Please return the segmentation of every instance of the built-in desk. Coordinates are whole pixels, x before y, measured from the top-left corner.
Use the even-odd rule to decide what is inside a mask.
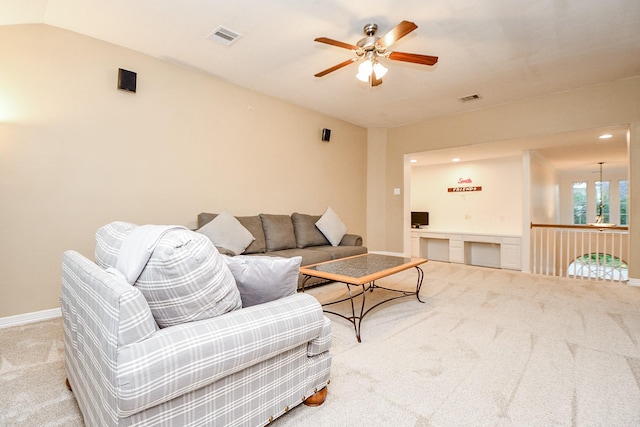
[[[507,235],[477,234],[440,231],[431,231],[424,229],[411,229],[411,257],[424,258],[432,260],[506,269],[521,270],[521,236]]]

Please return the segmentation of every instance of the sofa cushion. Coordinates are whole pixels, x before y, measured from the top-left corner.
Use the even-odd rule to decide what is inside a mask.
[[[98,229],[95,236],[96,243],[95,250],[95,263],[104,269],[116,267],[118,255],[123,241],[137,225],[131,223],[119,221],[116,221],[103,226]]]
[[[301,265],[309,265],[331,260],[331,253],[326,251],[316,251],[315,248],[311,249],[311,248],[300,249],[294,248],[296,249],[291,249],[269,252],[268,252],[263,255],[269,256],[282,257],[289,258],[299,256],[302,258]]]
[[[367,253],[368,251],[366,247],[362,246],[342,246],[344,245],[336,246],[327,245],[325,246],[320,246],[312,248],[314,251],[323,252],[329,254],[332,260],[348,257]]]
[[[254,236],[253,242],[245,249],[244,254],[264,253],[266,249],[265,235],[263,230],[262,221],[259,215],[252,216],[239,216],[235,218]]]
[[[344,235],[346,234],[347,228],[336,213],[329,206],[326,211],[316,223],[316,226],[333,246],[338,246]]]
[[[174,229],[164,234],[157,244],[148,262],[142,271],[135,284],[145,297],[156,321],[161,328],[187,322],[209,318],[237,309],[241,308],[240,295],[231,272],[211,241],[205,235],[184,229]]]
[[[225,248],[230,250],[237,254],[241,254],[255,239],[252,233],[246,228],[234,217],[228,211],[224,210],[212,220],[196,231],[208,237],[216,246]]]
[[[237,256],[233,257],[223,256],[225,261],[229,267],[234,277],[241,296],[243,308],[276,300],[296,293],[298,280],[301,257],[286,258],[266,256]]]
[[[286,249],[291,249],[296,247],[296,243],[292,220],[289,215],[260,214],[261,221],[265,236],[266,246],[266,250],[267,252]]]
[[[201,228],[202,227],[206,224],[214,219],[218,214],[215,213],[211,213],[203,212],[198,214],[197,219],[197,228]]]
[[[322,217],[319,215],[311,215],[301,214],[296,212],[291,215],[297,246],[299,248],[303,248],[311,246],[322,246],[331,244],[317,227],[316,222]]]

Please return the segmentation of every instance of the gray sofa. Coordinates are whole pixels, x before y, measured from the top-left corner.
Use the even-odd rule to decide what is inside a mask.
[[[338,246],[333,246],[315,225],[322,215],[309,215],[296,212],[290,215],[268,214],[262,214],[251,216],[236,216],[235,218],[252,234],[255,239],[241,254],[246,255],[262,255],[283,257],[287,258],[297,256],[302,257],[301,265],[308,265],[361,254],[367,253],[367,248],[363,246],[362,236],[346,233]],[[197,218],[198,230],[217,217],[216,213],[199,213]],[[219,252],[229,255],[239,255],[225,248],[217,246]],[[308,280],[307,285],[322,283],[321,279]],[[299,278],[299,288],[302,283],[302,278]]]
[[[263,426],[303,402],[312,405],[322,404],[329,379],[331,360],[331,325],[317,300],[308,294],[296,293],[294,274],[289,296],[241,309],[238,290],[228,279],[230,273],[224,260],[207,237],[187,229],[169,230],[157,243],[151,257],[133,285],[128,277],[116,271],[123,240],[136,226],[125,223],[113,223],[100,229],[97,235],[95,263],[74,251],[65,251],[62,260],[62,286],[60,301],[62,310],[67,384],[74,394],[87,426],[189,426],[193,425],[222,426]]]

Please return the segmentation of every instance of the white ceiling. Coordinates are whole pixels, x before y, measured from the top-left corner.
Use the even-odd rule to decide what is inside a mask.
[[[357,0],[64,0],[1,0],[0,5],[0,24],[42,23],[74,31],[209,73],[222,79],[367,128],[393,127],[430,118],[640,75],[640,0],[634,0]],[[351,65],[317,79],[314,74],[353,57],[349,50],[314,42],[314,38],[323,36],[353,44],[363,37],[362,28],[367,23],[378,23],[380,36],[404,19],[415,22],[418,28],[392,46],[391,50],[438,56],[440,61],[433,67],[385,60],[389,71],[381,87],[369,88],[355,79],[357,65]],[[208,35],[220,25],[241,34],[241,38],[229,47],[207,39]],[[458,98],[479,93],[480,99],[463,104]]]

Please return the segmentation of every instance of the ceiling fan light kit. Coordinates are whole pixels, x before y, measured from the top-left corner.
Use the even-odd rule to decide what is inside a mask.
[[[379,62],[379,58],[426,65],[433,65],[438,62],[438,57],[411,53],[386,51],[388,47],[417,28],[415,22],[403,21],[380,38],[375,36],[378,26],[374,23],[365,25],[363,31],[366,36],[354,45],[324,37],[317,37],[314,41],[352,50],[356,56],[341,63],[315,74],[315,77],[321,77],[346,66],[354,62],[363,61],[358,68],[357,79],[364,82],[368,82],[371,87],[379,86],[382,82],[382,77],[389,71]]]
[[[364,82],[369,82],[371,78],[380,79],[387,73],[388,69],[378,62],[371,60],[366,60],[362,62],[358,68],[358,73],[355,77]],[[374,77],[372,73],[376,75]]]

